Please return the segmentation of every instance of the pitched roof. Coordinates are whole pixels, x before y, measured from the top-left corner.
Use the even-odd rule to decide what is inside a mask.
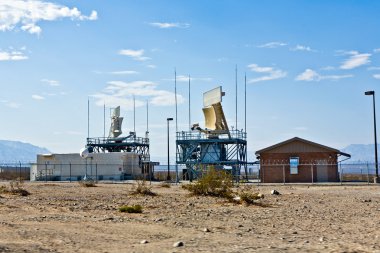
[[[256,151],[255,155],[260,155],[260,154],[277,148],[293,142],[297,141],[313,146],[333,152],[339,154],[349,157],[351,157],[351,155],[342,152],[337,149],[336,149],[326,146],[313,142],[297,137],[295,137],[287,140],[268,147],[260,150]]]

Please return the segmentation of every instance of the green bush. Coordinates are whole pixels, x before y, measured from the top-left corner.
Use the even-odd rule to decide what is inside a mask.
[[[230,199],[233,198],[233,190],[232,192],[233,183],[232,176],[223,170],[217,170],[211,167],[205,175],[204,175],[194,183],[181,186],[191,192],[192,194],[197,195],[210,196],[226,198]]]
[[[142,206],[140,205],[127,206],[125,205],[126,206],[121,206],[119,209],[120,212],[135,213],[142,213]]]

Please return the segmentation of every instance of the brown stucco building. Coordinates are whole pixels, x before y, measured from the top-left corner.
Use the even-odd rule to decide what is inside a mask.
[[[339,150],[316,143],[296,137],[285,141],[257,151],[255,154],[260,161],[260,176],[261,182],[268,183],[294,183],[331,182],[335,182],[339,181],[338,162],[338,156],[344,156],[350,159],[350,155],[339,151]]]

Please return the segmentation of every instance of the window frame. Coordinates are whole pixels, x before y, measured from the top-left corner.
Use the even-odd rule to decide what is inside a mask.
[[[290,174],[292,175],[296,175],[299,174],[298,165],[299,167],[299,157],[297,156],[291,156],[289,159],[290,170]],[[296,164],[293,164],[295,163],[291,161],[293,160],[296,160]]]

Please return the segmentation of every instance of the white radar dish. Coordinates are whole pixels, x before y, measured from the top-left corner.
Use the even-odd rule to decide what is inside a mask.
[[[222,87],[220,86],[208,91],[203,94],[203,99],[204,107],[207,107],[217,103],[221,103],[222,101],[222,97],[224,94],[222,91]]]
[[[88,148],[82,148],[79,153],[81,154],[79,155],[83,158],[87,158],[89,156],[90,152],[89,152]]]

